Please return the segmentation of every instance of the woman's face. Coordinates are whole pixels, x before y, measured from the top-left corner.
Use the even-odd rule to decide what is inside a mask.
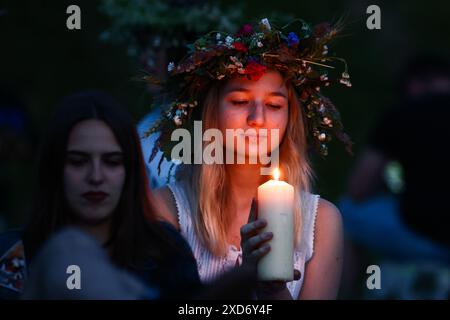
[[[121,194],[125,179],[125,171],[122,150],[109,126],[102,121],[91,119],[82,121],[75,125],[69,134],[64,169],[64,193],[69,206],[79,220],[88,224],[96,224],[108,220],[118,204]]]
[[[268,71],[258,81],[250,80],[244,77],[240,77],[229,80],[223,89],[220,100],[219,113],[219,127],[224,137],[227,150],[232,142],[227,143],[226,134],[226,129],[242,129],[250,134],[234,136],[234,152],[239,155],[252,156],[258,156],[260,150],[259,146],[263,143],[268,147],[264,149],[270,152],[278,146],[284,135],[287,126],[289,110],[288,97],[288,91],[282,77],[278,71]],[[245,151],[237,149],[237,139],[245,138]],[[271,129],[278,129],[278,140],[275,135],[271,135]],[[252,135],[248,129],[254,129],[256,136]],[[275,138],[273,147],[271,142]],[[267,134],[262,129],[267,129]]]

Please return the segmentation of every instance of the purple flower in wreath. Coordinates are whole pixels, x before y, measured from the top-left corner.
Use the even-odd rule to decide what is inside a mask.
[[[252,35],[253,33],[253,29],[252,25],[248,24],[245,24],[237,34],[238,37],[243,37],[243,36],[247,37]]]
[[[293,47],[299,44],[299,40],[298,36],[293,32],[289,32],[287,40],[288,46]]]

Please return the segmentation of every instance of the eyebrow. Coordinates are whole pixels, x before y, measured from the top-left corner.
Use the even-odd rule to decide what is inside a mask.
[[[232,92],[241,92],[248,93],[250,90],[243,87],[231,87],[230,89],[226,90],[225,94],[228,94]],[[283,92],[279,91],[273,91],[275,92],[270,92],[269,95],[273,96],[277,96],[282,97],[286,99],[287,99],[287,97]]]
[[[72,155],[85,156],[89,156],[89,153],[77,150],[68,150],[67,153],[67,155]],[[112,151],[110,152],[105,152],[104,155],[109,156],[123,156],[123,152],[119,151]]]

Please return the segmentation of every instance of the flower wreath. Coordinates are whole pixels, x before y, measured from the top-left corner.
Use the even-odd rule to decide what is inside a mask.
[[[158,168],[164,157],[171,162],[171,148],[174,143],[169,139],[173,130],[180,127],[190,128],[193,121],[191,115],[201,102],[210,85],[216,81],[222,81],[237,75],[244,76],[256,81],[269,69],[276,69],[290,79],[297,92],[306,122],[308,141],[314,145],[322,156],[326,156],[328,152],[327,144],[333,135],[345,145],[347,151],[351,154],[352,143],[349,136],[344,132],[339,113],[331,101],[321,93],[321,88],[326,87],[333,83],[339,83],[351,88],[350,78],[345,60],[328,54],[328,44],[338,34],[339,28],[328,23],[322,23],[312,27],[300,18],[279,29],[271,25],[267,19],[263,19],[254,26],[246,23],[236,35],[213,31],[208,33],[189,46],[189,52],[177,65],[173,62],[168,64],[169,79],[163,84],[149,74],[143,79],[154,83],[162,84],[171,102],[162,113],[162,117],[145,133],[146,137],[155,132],[161,131],[150,158],[151,162],[159,149],[163,151]],[[338,77],[330,75],[336,61],[344,65],[344,70]],[[301,26],[293,29],[295,22],[300,22]]]

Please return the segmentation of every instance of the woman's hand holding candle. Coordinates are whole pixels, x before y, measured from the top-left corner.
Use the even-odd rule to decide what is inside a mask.
[[[268,242],[273,238],[273,234],[270,232],[261,232],[267,225],[266,221],[261,219],[257,219],[257,207],[256,202],[253,198],[248,223],[241,227],[241,246],[243,254],[243,261],[242,266],[251,268],[256,274],[258,261],[270,251],[270,245]],[[263,299],[292,299],[284,281],[259,281],[257,293],[258,298]],[[301,275],[298,270],[294,270],[294,280],[299,280]]]
[[[270,249],[270,245],[265,242],[269,241],[274,235],[270,232],[259,233],[267,224],[267,222],[263,220],[257,220],[256,218],[257,212],[256,201],[253,199],[250,211],[249,219],[247,224],[241,227],[240,231],[241,235],[241,246],[243,254],[243,265],[250,266],[256,270],[259,259],[268,253]]]

